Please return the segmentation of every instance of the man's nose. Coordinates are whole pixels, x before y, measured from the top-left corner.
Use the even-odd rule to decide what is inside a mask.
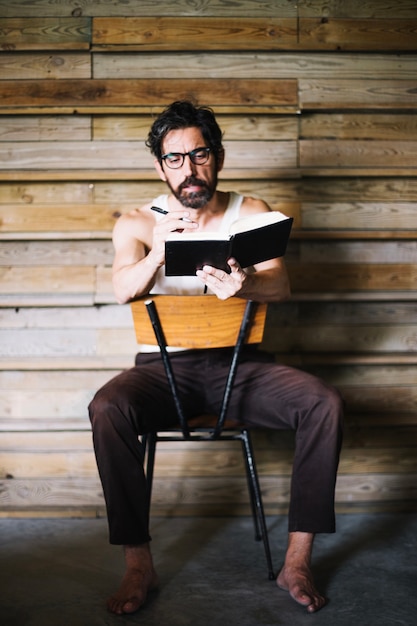
[[[192,161],[190,157],[191,156],[187,154],[184,159],[184,162],[182,168],[184,173],[189,174],[194,174],[195,172],[195,165]]]

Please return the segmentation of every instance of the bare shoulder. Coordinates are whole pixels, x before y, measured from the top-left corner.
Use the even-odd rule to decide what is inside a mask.
[[[131,239],[135,239],[142,242],[147,243],[152,232],[155,223],[155,219],[152,213],[149,209],[151,205],[145,205],[144,207],[133,210],[121,215],[117,220],[113,229],[113,240],[117,242],[120,238],[124,241]]]
[[[242,216],[247,215],[263,212],[268,212],[272,210],[266,202],[261,199],[249,196],[245,196],[242,202],[240,213]]]

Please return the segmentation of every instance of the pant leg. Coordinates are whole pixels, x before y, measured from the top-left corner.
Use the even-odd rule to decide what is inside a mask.
[[[334,532],[334,489],[342,432],[342,415],[341,400],[337,391],[316,378],[297,370],[265,361],[261,354],[255,357],[250,352],[244,356],[236,378],[228,415],[250,426],[280,429],[292,429],[296,431],[296,448],[294,461],[288,529],[309,532]],[[138,544],[149,540],[148,513],[146,506],[146,488],[141,447],[138,441],[138,434],[177,423],[175,410],[159,357],[140,356],[139,366],[119,375],[98,391],[89,408],[96,456],[107,507],[111,543]],[[207,411],[218,411],[221,400],[229,357],[212,350],[202,351],[200,355],[176,355],[173,364],[183,399],[185,412],[188,417]]]
[[[291,429],[295,431],[295,448],[291,486],[289,514],[289,531],[320,532],[335,532],[334,498],[336,477],[342,440],[343,424],[343,403],[339,393],[335,388],[316,377],[302,371],[274,363],[244,362],[239,366],[229,415],[239,419],[250,427],[259,427],[277,429]]]
[[[137,366],[118,375],[103,386],[95,395],[89,406],[89,411],[93,434],[93,441],[97,464],[105,498],[109,528],[110,542],[114,544],[140,544],[150,540],[146,494],[146,480],[143,465],[143,452],[137,435],[163,428],[177,423],[178,419],[161,360],[159,355],[140,355],[137,359]],[[185,412],[190,416],[201,409],[198,378],[197,374],[200,369],[195,363],[195,356],[183,354],[173,359],[183,395]],[[187,380],[192,382],[186,385]]]

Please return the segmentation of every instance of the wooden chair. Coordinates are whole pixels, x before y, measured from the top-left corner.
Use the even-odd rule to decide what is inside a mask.
[[[230,423],[227,419],[227,411],[242,347],[246,343],[259,343],[262,339],[266,315],[266,305],[234,298],[223,301],[214,296],[208,295],[196,296],[156,295],[132,302],[131,307],[138,344],[158,345],[177,410],[179,422],[177,427],[143,435],[141,439],[146,459],[146,472],[148,488],[148,503],[150,509],[156,445],[158,441],[236,440],[241,442],[247,477],[249,493],[255,528],[255,539],[263,542],[267,563],[269,580],[275,579],[261,494],[250,433],[247,428]],[[188,349],[234,347],[229,373],[225,385],[222,406],[218,415],[200,416],[187,422],[184,416],[181,401],[171,363],[168,345]]]

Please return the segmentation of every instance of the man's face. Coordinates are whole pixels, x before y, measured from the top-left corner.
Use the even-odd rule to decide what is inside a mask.
[[[207,162],[202,165],[193,163],[189,155],[185,155],[183,164],[177,169],[170,169],[167,163],[163,161],[161,166],[157,161],[155,164],[160,176],[167,184],[173,195],[184,207],[198,209],[204,207],[213,196],[217,186],[218,174],[222,164],[222,155],[217,164],[214,154],[210,152]],[[197,149],[207,147],[199,128],[193,127],[189,128],[170,131],[163,140],[162,154],[175,153],[185,154]]]

